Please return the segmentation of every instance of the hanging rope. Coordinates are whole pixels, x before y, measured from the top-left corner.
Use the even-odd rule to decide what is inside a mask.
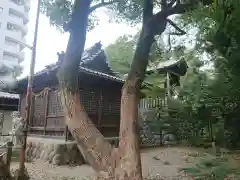
[[[32,94],[34,97],[38,97],[46,94],[46,92],[51,90],[52,89],[47,87],[45,88],[41,91],[37,93],[32,92]]]

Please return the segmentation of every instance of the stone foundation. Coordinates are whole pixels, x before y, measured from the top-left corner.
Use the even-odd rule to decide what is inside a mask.
[[[75,142],[66,142],[63,140],[48,139],[42,138],[32,137],[28,137],[27,141],[26,156],[27,161],[40,160],[56,165],[62,165],[71,164],[80,165],[84,164],[84,160]]]

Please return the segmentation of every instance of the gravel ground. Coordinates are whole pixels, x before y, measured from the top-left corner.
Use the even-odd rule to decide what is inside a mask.
[[[150,180],[157,176],[159,180],[190,180],[193,178],[187,177],[181,171],[180,173],[180,168],[190,166],[195,160],[190,161],[190,160],[186,161],[186,155],[190,150],[186,148],[156,148],[158,149],[145,150],[141,153],[142,159],[143,176]],[[74,167],[64,166],[55,166],[39,161],[34,162],[26,164],[31,180],[72,180],[79,179],[77,180],[86,179],[89,177],[94,177],[95,173],[92,168],[86,165],[78,166]],[[18,164],[14,163],[13,162],[12,167],[14,169],[18,168]]]

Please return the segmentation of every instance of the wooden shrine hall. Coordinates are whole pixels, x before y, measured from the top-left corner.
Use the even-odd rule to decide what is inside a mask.
[[[81,62],[79,66],[79,87],[81,94],[81,102],[84,106],[89,116],[100,131],[105,137],[117,137],[118,135],[120,123],[120,109],[121,89],[125,80],[118,78],[108,65],[107,59],[105,54],[101,47],[101,43],[96,43],[94,46],[84,51]],[[71,135],[68,131],[64,121],[64,116],[60,98],[60,94],[56,74],[59,66],[58,63],[46,66],[46,68],[34,75],[33,92],[31,111],[29,126],[29,134],[35,136],[41,136],[55,138],[71,139]],[[25,103],[26,99],[27,77],[26,78],[19,80],[15,89],[20,95],[20,110],[23,117],[24,115]]]

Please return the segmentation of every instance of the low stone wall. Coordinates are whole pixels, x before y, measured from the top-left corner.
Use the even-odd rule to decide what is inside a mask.
[[[63,140],[48,139],[42,138],[32,137],[28,137],[27,143],[26,154],[26,159],[27,161],[40,160],[56,165],[61,165],[72,164],[79,165],[84,164],[84,160],[75,142],[66,142]]]

